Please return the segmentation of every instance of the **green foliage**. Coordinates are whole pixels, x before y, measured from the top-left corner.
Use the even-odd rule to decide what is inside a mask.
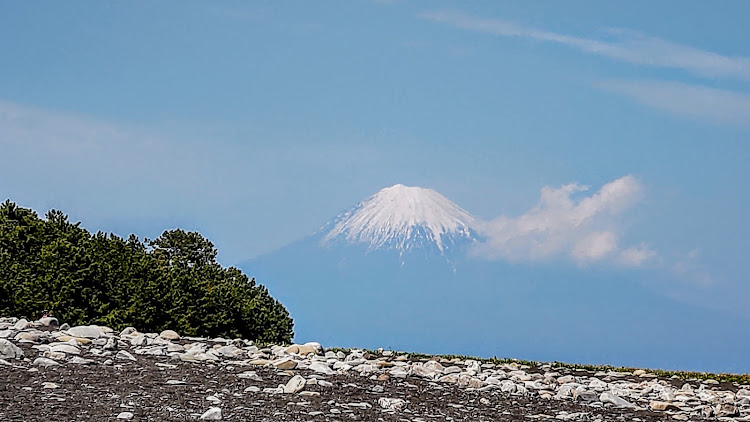
[[[186,335],[240,337],[263,342],[289,343],[293,335],[293,323],[286,309],[270,296],[266,288],[257,284],[236,268],[223,268],[216,260],[217,251],[212,243],[198,233],[179,230],[166,231],[157,239],[143,242],[133,235],[126,239],[100,232],[92,234],[72,222],[61,211],[51,210],[43,219],[30,209],[21,208],[8,200],[0,205],[0,315],[36,317],[45,309],[50,309],[61,320],[72,324],[102,324],[118,329],[133,325],[141,330],[158,331],[169,328]]]

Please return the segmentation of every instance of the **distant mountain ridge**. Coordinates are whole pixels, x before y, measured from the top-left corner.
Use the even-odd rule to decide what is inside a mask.
[[[747,325],[745,320],[674,301],[649,290],[640,278],[644,273],[580,267],[551,262],[530,264],[480,260],[468,251],[483,240],[477,229],[482,222],[434,190],[396,185],[384,189],[331,220],[315,234],[242,264],[241,268],[265,284],[273,296],[283,302],[295,320],[295,341],[320,341],[327,345],[343,347],[383,347],[420,352],[515,357],[524,359],[665,368],[740,372],[750,370],[742,348],[715,348],[715,342],[731,343],[736,340],[735,327]],[[713,342],[695,342],[695,333],[710,333]]]

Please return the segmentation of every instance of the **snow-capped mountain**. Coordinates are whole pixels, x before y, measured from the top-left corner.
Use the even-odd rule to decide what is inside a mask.
[[[241,266],[246,273],[260,280],[294,317],[296,342],[319,341],[329,346],[374,348],[382,347],[421,352],[515,357],[534,359],[668,368],[674,365],[673,355],[694,369],[710,369],[715,361],[746,362],[743,348],[715,349],[715,342],[694,342],[695,333],[706,332],[728,344],[736,337],[736,327],[747,325],[712,311],[690,307],[652,292],[626,272],[558,265],[554,262],[529,264],[482,260],[469,253],[472,244],[483,241],[472,228],[479,224],[472,215],[434,190],[396,185],[384,189],[335,218],[315,234],[247,262]],[[674,315],[680,315],[680,323],[674,323]]]
[[[417,249],[436,249],[443,255],[460,246],[477,240],[476,232],[471,228],[476,220],[471,214],[439,193],[431,189],[405,186],[398,184],[383,189],[350,210],[341,214],[321,229],[322,234],[321,245],[326,246],[344,244],[352,244],[364,246],[369,250],[395,250],[402,253]]]

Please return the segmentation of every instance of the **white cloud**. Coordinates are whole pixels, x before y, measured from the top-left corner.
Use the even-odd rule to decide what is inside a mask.
[[[601,259],[617,249],[617,236],[613,233],[609,231],[602,231],[589,234],[577,241],[572,251],[572,256],[580,261],[597,260]]]
[[[85,118],[64,112],[59,112],[30,107],[10,102],[0,100],[0,144],[11,144],[64,151],[79,152],[98,148],[106,144],[114,145],[120,142],[131,141],[145,137],[127,133],[117,126],[103,122]]]
[[[698,286],[705,287],[714,284],[713,278],[702,264],[698,260],[700,254],[697,249],[693,249],[682,259],[678,260],[671,268],[674,273]]]
[[[632,246],[620,252],[618,260],[622,265],[628,266],[639,267],[645,262],[656,257],[657,253],[644,243],[642,243],[638,246]]]
[[[423,12],[420,17],[432,21],[446,24],[458,28],[491,34],[496,36],[525,38],[540,41],[560,44],[575,48],[583,52],[634,64],[665,68],[679,69],[704,77],[723,77],[750,80],[750,58],[728,56],[676,43],[631,30],[613,29],[608,31],[610,37],[606,39],[597,39],[573,36],[542,30],[517,24],[509,21],[476,17],[458,11],[444,10]]]
[[[691,117],[715,123],[724,123],[746,127],[750,127],[750,96],[730,91],[675,82],[651,81],[647,80],[635,81],[610,80],[597,84],[600,88],[626,96],[647,106],[673,114]]]
[[[490,259],[504,259],[512,261],[532,261],[562,257],[572,259],[581,264],[597,261],[608,260],[623,266],[640,266],[656,255],[645,244],[620,250],[618,217],[625,210],[638,201],[642,194],[642,186],[633,176],[629,175],[605,184],[599,191],[580,199],[575,198],[576,194],[587,191],[587,187],[576,184],[568,184],[559,188],[543,187],[539,203],[529,211],[516,218],[501,216],[481,225],[480,230],[486,241],[477,248],[477,254]]]

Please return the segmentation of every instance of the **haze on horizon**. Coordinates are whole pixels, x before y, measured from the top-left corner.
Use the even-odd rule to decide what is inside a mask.
[[[539,2],[458,4],[440,1],[370,1],[249,3],[241,2],[81,3],[3,3],[0,8],[0,196],[43,213],[55,207],[88,229],[154,238],[165,229],[177,227],[200,232],[217,244],[222,264],[233,265],[273,252],[317,231],[327,221],[386,187],[398,184],[434,189],[479,220],[488,240],[477,253],[481,259],[529,268],[540,266],[560,268],[561,283],[576,283],[576,275],[626,278],[668,298],[750,319],[747,256],[750,252],[750,165],[750,52],[747,2],[729,1],[721,4],[641,1],[615,4],[587,1],[571,4]]]

